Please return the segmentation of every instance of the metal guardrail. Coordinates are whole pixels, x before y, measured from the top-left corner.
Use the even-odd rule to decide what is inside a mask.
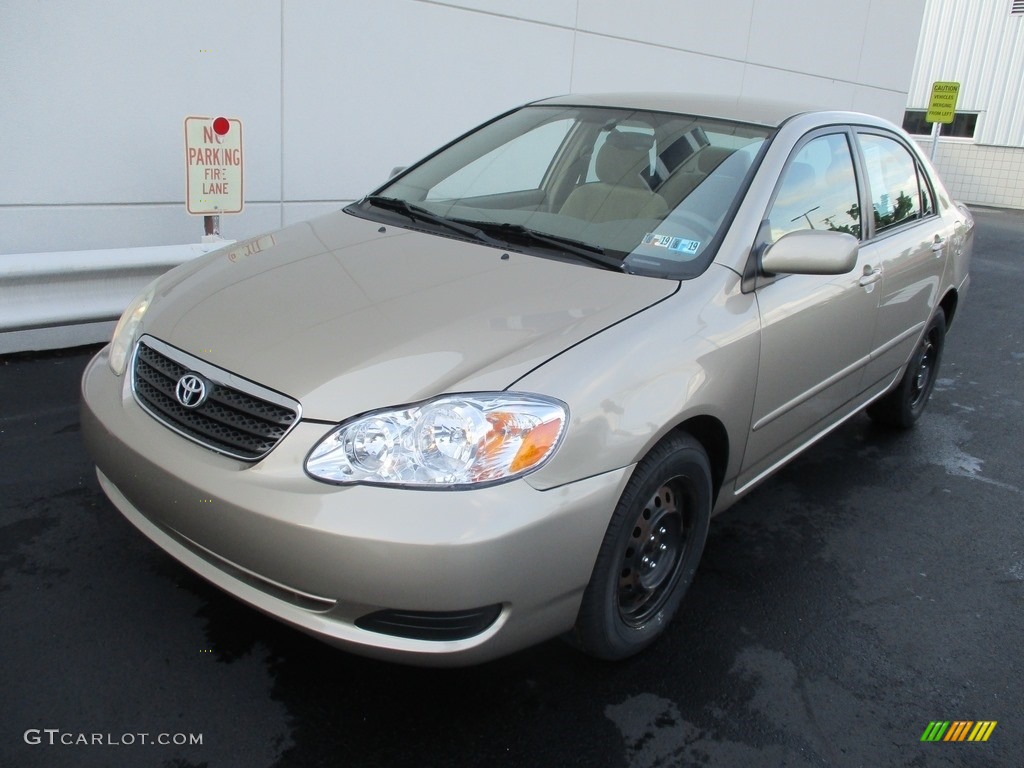
[[[229,239],[208,243],[96,250],[17,254],[0,254],[0,354],[31,350],[55,349],[107,341],[120,314],[132,299],[152,280],[173,267],[234,242]]]

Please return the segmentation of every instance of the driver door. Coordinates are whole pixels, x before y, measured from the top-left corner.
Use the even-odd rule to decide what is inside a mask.
[[[860,394],[878,307],[877,273],[862,248],[853,271],[839,275],[779,275],[762,280],[755,292],[761,321],[760,359],[750,432],[738,485],[740,489],[758,480],[844,415],[844,408]],[[763,227],[770,243],[797,229],[844,231],[862,239],[860,195],[849,136],[843,128],[809,135],[795,150],[783,174],[768,213],[768,227]]]

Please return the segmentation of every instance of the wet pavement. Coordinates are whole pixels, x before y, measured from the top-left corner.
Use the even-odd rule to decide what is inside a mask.
[[[1024,401],[1024,212],[979,211],[972,286],[949,334],[939,383],[923,420],[908,434],[882,430],[858,416],[713,522],[706,554],[680,614],[663,639],[640,657],[618,664],[595,663],[556,641],[480,667],[456,670],[423,670],[369,661],[329,648],[232,600],[179,566],[126,522],[100,493],[78,433],[77,381],[92,349],[0,358],[0,766],[160,766],[164,767],[445,766],[1020,766],[1024,737],[1024,473],[1021,460]],[[921,743],[922,732],[934,720],[998,721],[985,743]]]

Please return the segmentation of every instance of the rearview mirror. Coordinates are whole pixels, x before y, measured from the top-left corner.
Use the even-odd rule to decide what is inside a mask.
[[[856,264],[859,247],[858,239],[848,233],[822,230],[799,230],[787,234],[765,249],[761,259],[761,267],[766,273],[780,274],[838,275],[851,271]]]

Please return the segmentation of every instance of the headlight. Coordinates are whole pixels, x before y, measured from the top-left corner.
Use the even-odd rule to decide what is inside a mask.
[[[115,328],[110,347],[109,362],[111,370],[119,377],[124,371],[127,359],[136,339],[142,318],[147,310],[154,296],[157,281],[153,280],[127,307],[120,318]]]
[[[538,469],[553,454],[566,427],[568,410],[560,401],[535,395],[512,393],[484,393],[444,396],[418,405],[369,413],[342,424],[314,446],[305,463],[306,471],[315,479],[340,484],[360,483],[431,487],[465,487],[511,480]]]

